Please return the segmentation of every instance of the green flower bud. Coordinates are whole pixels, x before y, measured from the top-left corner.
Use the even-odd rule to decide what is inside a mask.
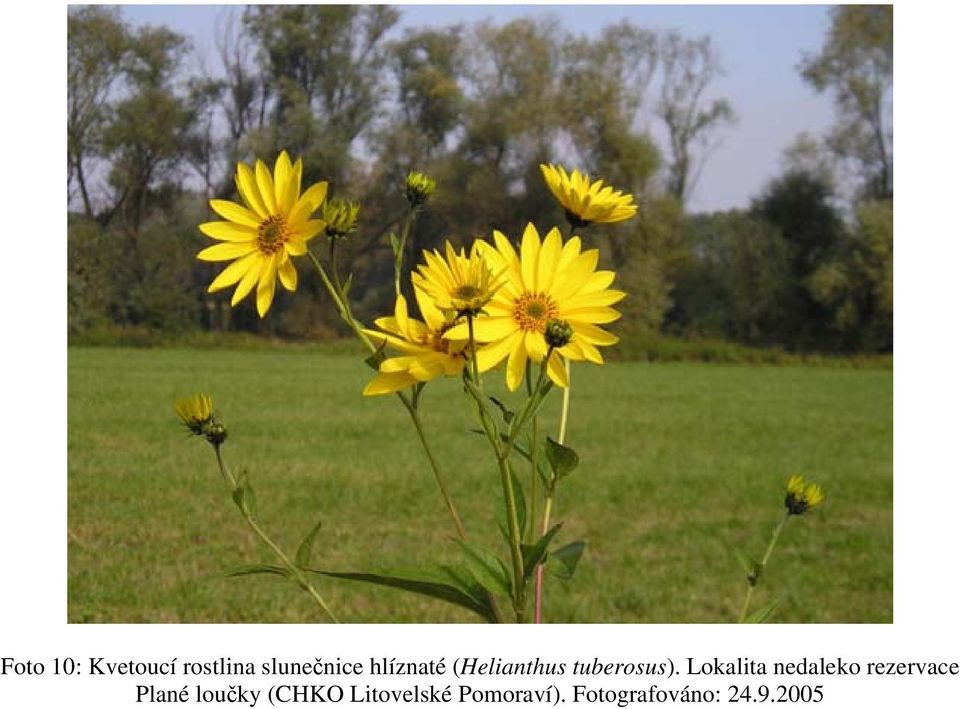
[[[321,218],[326,223],[325,232],[330,238],[343,238],[356,229],[360,203],[335,199],[324,202]]]
[[[422,173],[412,171],[407,176],[405,182],[405,189],[406,197],[412,208],[416,209],[425,204],[432,195],[436,187],[436,181]]]
[[[211,421],[207,426],[204,434],[208,442],[215,446],[221,445],[227,439],[227,431],[224,425],[218,421]]]
[[[557,319],[551,319],[546,325],[544,333],[544,337],[548,346],[553,348],[558,349],[568,344],[572,338],[573,334],[573,330],[569,323],[563,320]]]

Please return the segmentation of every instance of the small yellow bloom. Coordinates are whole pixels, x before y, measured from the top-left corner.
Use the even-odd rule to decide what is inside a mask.
[[[408,201],[412,208],[417,208],[425,204],[432,195],[436,187],[436,181],[422,173],[411,171],[407,176],[405,182],[405,193]]]
[[[184,425],[195,435],[203,435],[204,427],[212,421],[213,412],[211,395],[198,393],[191,396],[177,399],[174,403],[174,409]]]
[[[423,290],[441,311],[463,314],[477,314],[495,294],[500,284],[479,252],[479,242],[475,242],[468,257],[462,248],[458,254],[448,240],[445,247],[446,259],[435,250],[431,253],[425,250],[423,254],[426,264],[421,264],[411,276],[414,286]]]
[[[309,218],[326,198],[327,182],[315,183],[301,195],[302,160],[292,164],[288,155],[284,150],[276,160],[273,175],[261,160],[257,160],[254,169],[243,163],[238,164],[235,180],[243,205],[230,201],[214,199],[210,201],[211,208],[226,220],[200,224],[198,229],[206,235],[222,242],[198,252],[197,258],[206,261],[234,261],[212,281],[208,291],[213,292],[238,284],[231,301],[234,306],[256,287],[256,303],[260,317],[264,317],[273,302],[277,277],[287,290],[294,291],[297,285],[297,272],[290,257],[304,255],[307,251],[306,242],[322,231],[325,222]]]
[[[813,483],[807,484],[801,475],[793,475],[788,479],[785,505],[791,515],[800,515],[822,503],[825,498],[825,493],[822,487]]]
[[[363,330],[375,343],[391,347],[402,352],[401,356],[388,358],[381,363],[378,375],[368,383],[362,394],[368,396],[391,393],[443,376],[460,375],[466,361],[466,340],[447,340],[444,335],[454,322],[452,316],[445,316],[420,289],[415,288],[415,294],[425,323],[409,316],[406,300],[402,295],[397,296],[394,316],[376,319],[375,323],[380,330]]]
[[[540,164],[540,168],[547,186],[564,209],[568,220],[573,228],[579,228],[595,222],[602,223],[612,223],[626,220],[634,216],[638,210],[632,195],[616,191],[610,186],[604,187],[603,180],[590,181],[589,176],[575,169],[568,175],[562,166]]]
[[[618,320],[620,313],[611,307],[625,296],[624,292],[608,288],[616,277],[613,271],[596,271],[599,253],[596,249],[581,252],[581,239],[575,236],[564,243],[556,227],[541,240],[534,224],[528,224],[522,238],[519,255],[505,235],[494,231],[495,246],[482,241],[478,241],[480,252],[493,272],[503,274],[504,284],[500,287],[474,323],[474,335],[478,343],[487,343],[476,352],[479,371],[486,371],[507,359],[506,384],[511,391],[516,390],[522,381],[528,359],[539,363],[551,352],[546,371],[557,386],[568,386],[562,357],[602,364],[604,360],[597,347],[615,344],[618,338],[597,326]],[[561,347],[550,350],[546,337],[548,324],[556,320],[563,320],[572,331],[569,341]],[[447,338],[468,339],[467,324],[458,324],[449,330]]]

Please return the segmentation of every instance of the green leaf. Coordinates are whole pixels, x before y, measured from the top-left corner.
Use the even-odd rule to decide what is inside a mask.
[[[250,484],[247,472],[243,471],[239,476],[237,486],[232,493],[232,499],[242,513],[250,517],[254,517],[256,510],[256,498],[252,487]]]
[[[734,554],[747,576],[747,580],[750,585],[756,585],[760,578],[763,568],[761,564],[754,559],[737,548],[731,548]]]
[[[400,242],[399,238],[396,233],[392,232],[388,235],[388,239],[395,257],[399,255],[400,249]]]
[[[304,568],[309,566],[314,541],[323,523],[319,519],[304,538],[298,548],[295,557],[295,562],[299,567]]]
[[[310,569],[311,572],[329,577],[362,582],[404,590],[451,603],[470,610],[490,622],[497,621],[482,587],[475,583],[462,571],[452,567],[440,566],[433,570],[394,570],[377,573],[349,572],[339,572]]]
[[[535,545],[521,545],[521,549],[524,561],[524,577],[529,578],[538,564],[539,564],[546,558],[548,546],[561,527],[563,523],[558,523],[539,539]]]
[[[376,351],[366,358],[364,361],[370,368],[376,371],[379,371],[380,365],[386,358],[385,351],[386,341],[383,341]]]
[[[235,577],[260,574],[272,574],[289,577],[289,571],[283,567],[274,565],[258,564],[237,567],[223,573],[225,577]]]
[[[558,480],[569,475],[575,470],[579,463],[579,458],[576,452],[571,448],[562,444],[558,443],[548,436],[546,439],[545,450],[547,459],[555,475]]]
[[[780,599],[774,599],[771,603],[755,612],[746,618],[744,622],[750,624],[757,624],[764,623],[776,609],[780,604]]]
[[[514,412],[508,409],[500,400],[493,396],[489,396],[490,401],[500,409],[504,422],[509,425],[515,416]]]
[[[342,287],[342,293],[345,299],[347,297],[352,286],[353,282],[353,273],[351,272],[348,276]]]
[[[579,540],[570,543],[550,553],[548,559],[548,567],[552,574],[564,580],[569,580],[573,577],[578,564],[586,547],[586,541]]]
[[[526,530],[527,518],[527,504],[523,488],[518,475],[508,460],[507,465],[510,472],[511,482],[518,519],[518,527],[522,536]]]
[[[463,551],[468,570],[478,584],[488,591],[505,595],[511,595],[511,583],[509,573],[502,561],[493,553],[475,543],[464,540],[454,540]]]

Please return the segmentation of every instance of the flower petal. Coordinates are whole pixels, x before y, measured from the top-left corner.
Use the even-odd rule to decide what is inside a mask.
[[[225,219],[231,222],[255,229],[259,226],[262,221],[254,212],[243,206],[227,200],[211,199],[209,203],[211,207],[214,211]]]
[[[525,373],[527,357],[527,352],[521,339],[510,353],[508,359],[506,375],[506,380],[507,386],[510,391],[516,391],[519,387],[523,379]]]
[[[288,214],[294,203],[296,195],[290,194],[291,182],[293,169],[289,156],[284,149],[277,158],[274,168],[274,174],[273,178],[275,197],[278,213],[284,215]]]
[[[551,380],[558,386],[565,388],[569,386],[569,379],[566,371],[566,367],[560,354],[555,351],[550,356],[547,366],[547,372]]]
[[[512,335],[498,342],[480,348],[477,352],[477,362],[479,370],[483,372],[490,370],[502,361],[512,351],[517,347],[522,346],[521,342],[523,337],[523,333],[518,331]]]
[[[232,222],[222,221],[201,223],[198,228],[204,234],[212,238],[224,241],[238,242],[253,241],[257,240],[257,230],[252,228]]]
[[[230,260],[244,256],[257,250],[259,246],[254,242],[224,242],[213,245],[202,250],[196,255],[199,260],[216,262]]]
[[[559,229],[554,227],[545,237],[539,253],[537,272],[538,283],[537,288],[539,292],[549,292],[552,285],[558,262],[562,252],[562,241]]]
[[[515,320],[511,317],[482,317],[476,319],[474,323],[474,333],[475,337],[478,342],[491,342],[502,339],[517,331],[519,327]]]
[[[231,300],[231,306],[236,306],[253,288],[256,284],[263,269],[266,260],[261,256],[251,266],[241,280],[234,293]]]
[[[289,291],[295,291],[298,283],[298,275],[295,267],[291,259],[288,257],[283,259],[278,270],[278,276],[283,286]]]
[[[273,215],[277,213],[274,184],[269,170],[262,160],[257,160],[255,168],[255,176],[260,195],[269,214]]]
[[[270,216],[260,195],[256,180],[254,173],[249,166],[243,163],[239,163],[237,167],[237,173],[235,179],[239,194],[249,208],[257,214],[261,219],[265,219]]]
[[[306,222],[322,203],[326,197],[328,185],[326,181],[314,184],[304,192],[297,201],[289,214],[288,221],[295,230],[302,222]]]
[[[259,252],[254,252],[236,260],[220,272],[208,288],[208,292],[212,293],[235,284],[252,268],[259,270],[258,260],[260,256]]]
[[[532,223],[528,223],[523,234],[521,245],[521,256],[520,261],[523,283],[526,289],[534,293],[539,292],[537,277],[537,269],[540,246],[540,240],[536,228]]]
[[[278,258],[275,253],[272,258],[266,259],[263,268],[257,290],[257,309],[261,319],[265,316],[271,305],[275,294],[276,286],[276,282],[277,262]]]
[[[399,372],[397,373],[380,373],[366,385],[363,391],[363,396],[372,396],[393,393],[410,387],[417,383],[417,380],[407,372]]]

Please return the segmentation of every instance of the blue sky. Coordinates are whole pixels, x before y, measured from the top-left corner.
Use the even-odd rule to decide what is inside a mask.
[[[817,94],[801,80],[796,68],[804,52],[819,51],[829,25],[829,6],[817,5],[665,5],[400,5],[401,27],[438,26],[488,19],[502,23],[522,16],[553,15],[570,31],[595,36],[604,26],[626,19],[641,27],[653,29],[675,29],[692,38],[709,33],[719,50],[727,74],[713,84],[710,96],[729,98],[740,120],[722,132],[720,145],[710,156],[687,206],[694,211],[743,207],[780,171],[782,151],[803,131],[820,135],[833,120],[830,98]],[[133,24],[164,24],[191,37],[198,53],[212,67],[216,66],[213,49],[216,23],[229,9],[220,5],[127,5],[122,12]]]

